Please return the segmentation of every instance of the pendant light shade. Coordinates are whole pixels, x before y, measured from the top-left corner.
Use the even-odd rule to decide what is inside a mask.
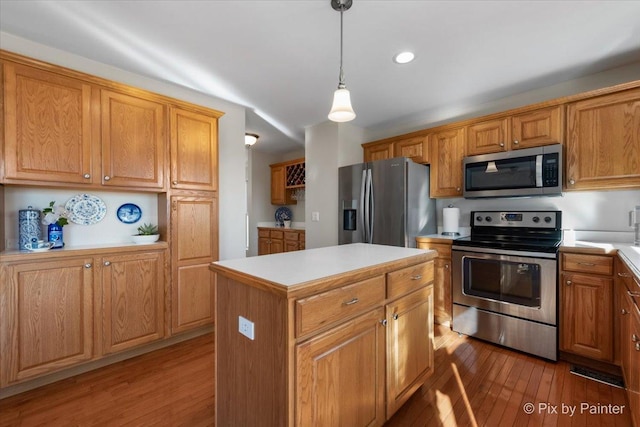
[[[352,3],[352,0],[331,0],[331,5],[333,9],[340,12],[340,65],[338,89],[334,92],[333,103],[331,109],[328,115],[329,120],[336,122],[347,122],[353,120],[356,116],[351,104],[350,93],[346,88],[344,81],[344,75],[342,63],[343,61],[343,12],[351,7]]]

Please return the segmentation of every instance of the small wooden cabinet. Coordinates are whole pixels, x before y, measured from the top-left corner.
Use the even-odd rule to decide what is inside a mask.
[[[258,255],[264,255],[301,250],[305,250],[305,230],[293,229],[258,227]]]
[[[458,197],[462,196],[463,172],[462,162],[465,155],[465,133],[464,128],[459,128],[435,133],[430,135],[430,139],[429,144],[431,155],[430,188],[430,197]]]
[[[597,360],[608,362],[613,362],[613,264],[613,257],[607,256],[566,253],[561,253],[560,296],[560,350]]]
[[[509,146],[510,136],[509,118],[505,117],[501,118],[477,123],[467,126],[466,133],[466,155],[475,155],[491,153],[507,150]]]
[[[394,150],[392,142],[382,142],[384,143],[379,143],[363,144],[363,156],[364,162],[370,162],[372,161],[389,159],[394,157]]]
[[[305,188],[305,159],[301,158],[285,162],[278,163],[270,165],[271,173],[271,204],[276,205],[289,205],[297,203],[294,196],[295,189]]]
[[[428,144],[429,136],[418,136],[410,138],[398,140],[393,143],[393,149],[394,157],[406,157],[410,158],[417,163],[426,164],[430,162],[429,155],[429,146]]]
[[[158,340],[164,337],[164,252],[145,252],[143,253],[104,256],[101,260],[102,266],[103,326],[103,354],[118,352],[136,346]]]
[[[170,185],[171,189],[212,191],[218,191],[218,121],[219,113],[194,111],[176,107],[170,107],[170,156],[171,162]]]
[[[640,115],[640,88],[625,91],[588,99],[568,104],[567,113],[566,169],[566,190],[592,190],[614,188],[640,188]]]
[[[434,239],[417,237],[416,239],[418,248],[435,250],[438,254],[434,262],[434,285],[433,298],[434,302],[433,306],[434,322],[438,324],[451,325],[452,317],[451,258],[452,240],[438,239],[438,242],[433,242]]]
[[[74,257],[62,260],[48,261],[29,261],[1,266],[0,295],[0,383],[2,387],[56,371],[94,358],[94,260],[90,257]]]
[[[173,334],[214,323],[214,275],[209,269],[209,263],[218,260],[218,237],[217,232],[218,206],[216,196],[171,196],[171,264],[172,276],[171,299],[171,330]]]

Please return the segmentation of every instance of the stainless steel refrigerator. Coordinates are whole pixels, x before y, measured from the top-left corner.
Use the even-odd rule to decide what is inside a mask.
[[[339,244],[362,242],[396,246],[416,247],[415,236],[436,233],[436,216],[435,201],[429,197],[429,167],[414,162],[407,158],[402,157],[353,165],[339,168]]]

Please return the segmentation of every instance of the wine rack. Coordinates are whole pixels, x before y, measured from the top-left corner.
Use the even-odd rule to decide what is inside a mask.
[[[286,174],[285,189],[305,187],[305,162],[291,164],[286,166]]]

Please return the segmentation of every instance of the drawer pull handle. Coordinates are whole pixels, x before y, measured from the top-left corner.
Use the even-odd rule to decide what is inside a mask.
[[[589,266],[594,266],[597,264],[585,262],[578,262],[578,265]]]
[[[387,321],[386,319],[383,319],[379,321],[381,325],[386,327],[388,322]]]
[[[422,275],[414,275],[416,276],[412,276],[411,279],[412,280],[420,280],[422,277]]]
[[[400,316],[396,313],[392,316],[394,320],[397,320],[399,317]]]
[[[359,300],[356,296],[349,301],[343,303],[344,305],[349,306],[357,303]]]
[[[633,291],[629,291],[629,289],[627,292],[629,296],[634,297],[640,297],[640,292]]]
[[[629,278],[633,277],[630,274],[626,273],[619,272],[617,273],[619,277]]]

